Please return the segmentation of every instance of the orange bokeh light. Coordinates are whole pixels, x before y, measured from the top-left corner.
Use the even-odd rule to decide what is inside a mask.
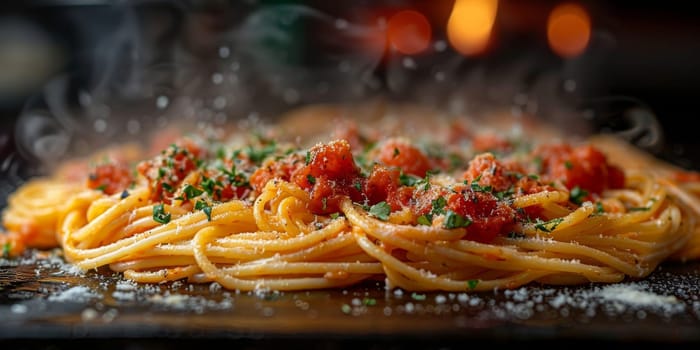
[[[589,16],[585,9],[579,5],[571,3],[567,3],[559,5],[553,9],[549,16],[547,26],[547,36],[550,47],[554,52],[563,57],[568,58],[577,56],[584,52],[590,40],[591,32],[591,21]]]
[[[403,10],[393,15],[387,23],[387,34],[389,43],[398,51],[404,54],[410,55],[419,53],[425,50],[429,47],[431,40],[432,32],[430,24],[424,15],[414,10]]]
[[[464,55],[475,55],[483,52],[488,46],[497,13],[498,5],[498,0],[456,0],[447,24],[447,33],[448,39],[453,48]]]

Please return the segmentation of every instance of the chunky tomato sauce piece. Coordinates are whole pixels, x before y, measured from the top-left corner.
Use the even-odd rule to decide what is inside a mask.
[[[305,161],[303,157],[299,155],[293,154],[285,158],[278,160],[274,160],[270,159],[264,162],[260,167],[256,169],[250,177],[250,184],[257,193],[260,193],[266,184],[272,179],[277,178],[289,181],[294,173],[302,167],[304,166]]]
[[[250,182],[254,190],[259,193],[270,180],[277,178],[295,183],[303,189],[309,191],[310,197],[309,209],[315,214],[329,214],[339,211],[339,203],[343,196],[348,196],[356,201],[362,201],[364,197],[362,191],[366,181],[361,175],[360,168],[355,164],[350,144],[345,140],[337,140],[329,143],[316,145],[309,150],[305,159],[295,153],[280,160],[268,160],[250,176]]]
[[[249,177],[252,188],[259,193],[268,182],[276,178],[294,183],[310,193],[309,209],[315,214],[330,214],[339,211],[339,201],[345,197],[367,206],[385,201],[393,211],[408,209],[418,218],[425,216],[422,225],[441,215],[447,220],[448,215],[459,215],[461,226],[452,227],[467,227],[467,239],[482,242],[491,242],[496,236],[508,234],[518,221],[539,219],[541,215],[541,208],[536,206],[517,211],[509,205],[511,198],[553,189],[552,185],[543,184],[538,174],[527,174],[525,165],[513,160],[500,160],[491,153],[482,153],[473,158],[462,175],[463,183],[450,186],[431,184],[426,174],[431,170],[431,160],[416,147],[402,139],[394,138],[381,143],[375,155],[380,162],[374,164],[368,175],[364,176],[354,160],[350,143],[342,139],[312,147],[305,157],[297,153],[278,160],[269,159]],[[567,145],[555,145],[540,148],[534,156],[541,157],[544,182],[559,178],[568,186],[579,186],[596,194],[604,188],[617,188],[623,185],[624,178],[621,170],[607,163],[602,153],[591,147],[585,146],[575,148]],[[404,177],[409,175],[421,178],[406,182]],[[568,168],[568,162],[576,164],[575,168]]]
[[[398,138],[392,138],[385,141],[380,145],[378,157],[379,162],[385,165],[390,166],[397,167],[402,170],[404,174],[411,174],[422,178],[432,167],[430,159],[418,148],[406,140]]]
[[[185,138],[177,141],[173,144],[160,155],[150,160],[142,162],[137,166],[137,171],[148,180],[151,191],[151,200],[156,201],[161,201],[169,205],[174,197],[174,190],[181,184],[185,177],[197,168],[199,162],[206,157],[207,153],[205,148],[201,147],[190,139]]]
[[[310,191],[311,201],[309,205],[311,211],[318,214],[327,214],[337,212],[339,208],[339,203],[343,196],[348,196],[356,201],[362,200],[361,188],[364,184],[360,168],[355,164],[350,144],[344,140],[337,140],[329,143],[316,145],[309,150],[308,161],[300,168],[291,174],[291,181],[301,187]]]
[[[532,153],[542,161],[542,173],[551,180],[561,180],[567,188],[571,189],[578,186],[592,194],[600,194],[603,190],[620,188],[624,187],[624,173],[619,167],[609,164],[605,156],[601,151],[590,145],[585,145],[574,147],[568,144],[552,144],[541,146]]]
[[[106,194],[110,195],[121,192],[128,188],[133,182],[134,180],[129,169],[125,164],[119,163],[108,163],[98,165],[89,173],[87,181],[87,187],[91,189],[97,189],[102,191]]]
[[[677,171],[673,172],[671,177],[676,181],[684,183],[693,182],[700,182],[700,174],[699,172],[691,171]]]
[[[492,192],[507,192],[520,195],[536,193],[548,190],[554,190],[551,186],[542,184],[536,180],[540,178],[534,174],[530,174],[526,175],[526,169],[518,163],[511,161],[500,161],[492,153],[484,153],[474,157],[470,162],[467,170],[462,174],[462,178],[469,183],[473,182],[481,188],[490,188]]]
[[[476,192],[466,186],[458,186],[452,189],[455,191],[447,197],[447,208],[464,217],[469,218],[472,222],[467,228],[467,239],[482,242],[491,242],[497,235],[507,233],[515,223],[515,210],[502,201],[499,201],[493,194],[484,192]]]

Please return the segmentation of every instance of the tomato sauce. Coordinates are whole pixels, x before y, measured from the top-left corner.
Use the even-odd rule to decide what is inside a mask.
[[[282,155],[273,143],[266,143],[259,149],[250,148],[238,150],[230,159],[222,159],[218,169],[199,165],[200,160],[212,154],[189,140],[180,141],[153,159],[139,165],[138,172],[147,178],[153,191],[152,200],[168,203],[174,198],[169,189],[178,187],[186,176],[193,171],[200,171],[197,194],[206,191],[212,200],[254,199],[270,181],[279,180],[292,182],[309,193],[308,209],[314,214],[327,215],[340,212],[339,204],[346,197],[368,210],[378,204],[392,212],[409,210],[418,225],[442,225],[447,228],[467,228],[467,239],[482,242],[489,242],[512,231],[517,223],[539,219],[543,210],[537,206],[516,210],[511,204],[513,199],[524,195],[554,190],[557,181],[570,189],[580,187],[591,198],[609,188],[621,188],[624,184],[624,174],[621,169],[608,163],[604,154],[592,146],[574,146],[567,144],[542,145],[521,158],[508,157],[514,146],[506,139],[492,135],[478,136],[462,130],[462,136],[472,138],[475,155],[456,168],[446,165],[446,155],[430,156],[420,147],[403,138],[393,137],[381,141],[374,147],[368,147],[368,139],[351,124],[345,133],[337,130],[335,135],[345,135],[349,140],[343,138],[324,143],[319,143],[307,150],[291,150]],[[106,184],[105,193],[113,193],[125,185],[122,169],[106,166],[97,169],[94,186]],[[449,181],[432,179],[440,173],[446,174]]]
[[[608,163],[604,154],[599,150],[590,145],[574,147],[568,144],[552,144],[541,146],[532,153],[541,160],[542,166],[541,171],[546,178],[553,181],[561,181],[569,190],[578,187],[587,191],[590,195],[599,194],[606,189],[622,188],[624,184],[624,173],[620,168]]]
[[[180,185],[187,175],[197,168],[199,162],[207,156],[206,149],[200,146],[190,139],[185,138],[177,141],[152,160],[141,162],[137,167],[137,171],[148,180],[151,188],[151,200],[156,201],[161,201],[167,204],[171,203],[174,196],[175,189]]]
[[[86,185],[88,188],[100,190],[109,195],[121,192],[128,188],[132,184],[134,180],[131,175],[131,172],[125,164],[116,162],[114,163],[107,163],[98,165],[89,173]]]

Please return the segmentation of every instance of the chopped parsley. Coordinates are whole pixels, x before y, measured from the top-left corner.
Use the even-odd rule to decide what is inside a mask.
[[[367,297],[366,296],[363,300],[363,304],[366,306],[372,306],[376,305],[377,302],[376,299]]]
[[[446,229],[460,228],[469,226],[473,222],[469,219],[451,210],[448,210],[445,215],[445,219],[443,225]]]
[[[430,177],[437,171],[428,171],[423,179],[421,179],[413,184],[417,186],[422,185],[422,190],[426,191],[431,188],[430,187]]]
[[[311,152],[309,151],[306,152],[305,161],[305,165],[309,165],[311,162]]]
[[[357,191],[361,191],[362,189],[362,183],[359,181],[355,181],[353,185],[353,186]]]
[[[540,219],[537,219],[536,223],[535,228],[541,231],[549,233],[556,229],[558,225],[562,223],[564,219],[565,218],[556,218],[545,222]]]
[[[195,209],[204,212],[207,217],[208,221],[211,221],[211,215],[212,207],[207,204],[206,202],[202,201],[197,201],[195,204]]]
[[[432,201],[432,212],[430,212],[434,215],[444,214],[445,213],[444,208],[446,206],[447,202],[445,198],[444,197],[440,197]]]
[[[330,214],[330,218],[332,219],[336,219],[341,215],[337,212]]]
[[[479,282],[479,280],[473,279],[472,280],[468,280],[467,283],[468,288],[473,290],[474,289],[478,286]]]
[[[470,186],[473,192],[480,192],[489,193],[493,190],[491,185],[486,186],[482,186],[478,183],[479,179],[481,175],[471,182]]]
[[[382,201],[370,207],[369,212],[372,215],[383,221],[384,221],[388,220],[390,212],[391,212],[391,207],[384,201]]]
[[[153,220],[157,222],[162,224],[166,224],[170,222],[171,216],[171,214],[164,211],[164,205],[162,204],[158,204],[153,207]]]
[[[411,175],[404,174],[402,171],[399,176],[399,180],[401,185],[408,186],[413,186],[420,181],[420,179]]]
[[[270,144],[266,145],[261,148],[257,149],[252,147],[253,146],[248,146],[245,151],[249,159],[254,163],[258,165],[265,159],[276,151],[276,142],[271,142]]]
[[[422,300],[426,300],[427,297],[426,294],[421,294],[413,292],[411,296],[413,300],[422,301]]]
[[[431,225],[432,217],[428,217],[427,215],[422,215],[417,218],[417,223],[421,225],[429,226]]]
[[[504,191],[500,191],[493,194],[497,197],[497,199],[502,200],[512,197],[514,194],[514,190],[512,184],[508,189]]]
[[[589,194],[587,190],[582,189],[578,186],[576,186],[571,189],[570,194],[570,198],[571,202],[576,203],[574,204],[580,205],[583,203],[583,199]]]
[[[601,214],[605,212],[604,207],[602,203],[603,202],[596,202],[596,209],[595,213],[597,214]]]
[[[185,193],[186,199],[192,199],[196,197],[201,195],[204,191],[197,188],[188,184],[187,184],[183,190],[184,195]]]
[[[237,172],[235,164],[233,164],[230,170],[225,169],[223,166],[218,169],[227,176],[229,181],[232,185],[237,187],[248,186],[249,182],[246,176],[243,172]]]
[[[216,158],[219,159],[224,159],[226,157],[226,153],[224,148],[223,147],[219,147],[216,151]]]
[[[96,189],[102,192],[104,192],[106,190],[107,186],[106,184],[101,184],[103,185],[98,186]]]
[[[3,244],[2,251],[2,257],[5,258],[9,258],[11,249],[11,243],[9,242],[7,242]]]
[[[169,184],[165,182],[164,181],[161,185],[164,190],[171,193],[174,192],[174,188]]]
[[[651,207],[632,207],[628,208],[628,211],[631,212],[643,211],[647,211],[651,209]]]
[[[393,151],[393,158],[397,157],[400,153],[399,149],[395,147]]]
[[[566,169],[571,170],[573,168],[573,164],[569,161],[568,160],[564,162],[564,164],[566,168]]]
[[[417,223],[421,225],[430,226],[432,222],[434,216],[437,215],[446,214],[444,209],[447,204],[447,200],[443,197],[439,197],[432,201],[432,208],[430,213],[422,215],[417,218]]]
[[[314,185],[316,182],[316,178],[310,174],[307,174],[307,182],[308,180],[309,184]]]
[[[204,190],[209,196],[213,196],[214,193],[216,182],[211,178],[204,176],[202,182],[201,180],[201,185]]]

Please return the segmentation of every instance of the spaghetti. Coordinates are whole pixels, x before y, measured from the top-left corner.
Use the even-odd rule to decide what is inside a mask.
[[[211,139],[185,135],[157,154],[126,157],[85,165],[82,179],[69,178],[65,169],[47,177],[30,180],[13,194],[3,214],[5,255],[18,256],[24,249],[60,247],[66,260],[85,270],[106,267],[140,283],[159,283],[184,279],[193,283],[218,283],[230,290],[302,290],[343,287],[371,279],[384,280],[389,288],[398,287],[414,291],[480,291],[516,287],[532,283],[571,285],[593,282],[610,283],[629,278],[644,278],[664,261],[700,258],[700,175],[675,168],[643,154],[610,137],[594,137],[582,142],[564,142],[558,139],[490,133],[457,119],[422,134],[391,131],[384,126],[357,124],[347,120],[324,141],[321,133],[305,140],[315,140],[311,146],[285,141],[284,124],[272,125],[262,134],[235,132],[232,138]]]

